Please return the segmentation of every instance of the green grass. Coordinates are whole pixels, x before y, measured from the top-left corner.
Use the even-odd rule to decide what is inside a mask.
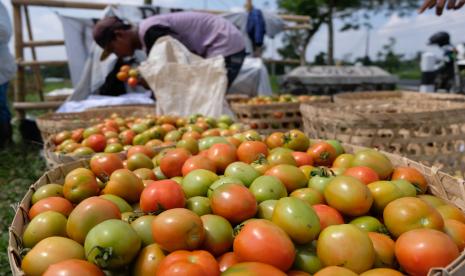
[[[396,75],[401,79],[417,80],[421,79],[421,71],[419,70],[411,69],[413,70],[408,70],[396,72],[395,75]]]
[[[0,186],[2,190],[0,194],[0,222],[1,226],[0,233],[0,275],[11,275],[7,254],[8,238],[8,228],[14,216],[14,210],[11,206],[20,201],[25,194],[29,186],[35,182],[43,173],[45,169],[45,163],[40,153],[41,146],[20,141],[15,144],[0,150]]]
[[[0,150],[0,187],[2,192],[0,192],[0,272],[0,276],[7,275],[11,275],[7,252],[8,242],[8,229],[12,221],[15,212],[11,205],[20,202],[30,186],[45,172],[45,161],[41,153],[42,146],[40,145],[23,142],[17,130],[17,126],[14,126],[14,143]],[[71,87],[70,81],[66,81],[55,83],[46,83],[44,87],[46,93],[58,88]],[[27,101],[39,101],[39,95],[35,92],[31,92],[26,95]],[[36,117],[46,111],[36,110],[27,113]],[[12,99],[12,93],[10,93],[10,99]]]

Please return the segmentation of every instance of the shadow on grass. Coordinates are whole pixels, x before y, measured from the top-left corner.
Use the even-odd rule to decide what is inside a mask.
[[[45,171],[45,163],[43,158],[40,153],[41,147],[40,145],[22,142],[19,142],[0,150],[0,222],[1,226],[0,233],[0,275],[11,275],[7,254],[8,238],[8,228],[14,216],[14,211],[11,205],[20,201],[25,194],[30,185],[34,183]]]

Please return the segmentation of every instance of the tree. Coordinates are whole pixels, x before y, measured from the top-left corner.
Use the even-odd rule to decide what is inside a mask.
[[[395,51],[396,39],[392,37],[391,36],[388,40],[387,44],[386,44],[382,46],[382,50],[377,53],[377,57],[378,59],[377,64],[391,73],[397,72],[400,68],[401,66],[402,60],[405,56],[401,54],[396,54]]]
[[[305,63],[305,55],[308,45],[312,38],[325,23],[328,27],[328,51],[327,56],[328,64],[334,64],[334,30],[333,19],[336,17],[343,20],[344,24],[340,31],[352,29],[357,29],[366,24],[372,14],[384,11],[388,14],[394,11],[399,13],[400,16],[407,14],[418,7],[418,0],[278,0],[278,6],[285,11],[293,14],[310,16],[312,21],[312,29],[308,30],[291,31],[286,34],[285,43],[295,43],[297,39],[300,44],[292,44],[295,49],[295,53],[291,54],[289,48],[280,53],[287,57],[300,56],[301,63]],[[358,13],[361,9],[362,13]]]

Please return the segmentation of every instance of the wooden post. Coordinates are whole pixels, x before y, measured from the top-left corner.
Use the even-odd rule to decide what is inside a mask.
[[[40,67],[38,66],[31,66],[32,69],[36,86],[37,92],[38,90],[40,100],[44,102],[43,86],[41,76]],[[24,6],[24,10],[28,35],[29,42],[30,41],[34,41],[33,37],[28,8],[28,6]],[[37,61],[37,56],[35,46],[30,46],[33,61]]]
[[[15,54],[17,63],[24,61],[23,39],[22,26],[21,5],[13,5],[13,16],[15,40]],[[15,97],[15,102],[25,102],[25,71],[23,66],[18,66],[17,71],[15,82],[15,87],[14,91]],[[25,118],[25,112],[22,110],[17,110],[17,112],[19,119]]]

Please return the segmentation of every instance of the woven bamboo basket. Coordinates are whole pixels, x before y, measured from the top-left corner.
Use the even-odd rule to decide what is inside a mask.
[[[59,152],[55,152],[56,147],[50,138],[49,138],[44,145],[43,149],[44,155],[46,162],[47,167],[50,169],[57,167],[64,164],[74,162],[83,159],[87,159],[91,158],[94,154],[93,155],[85,156],[78,156],[70,155]],[[119,157],[123,159],[126,159],[126,152],[122,152],[118,153]]]
[[[262,134],[269,134],[273,132],[280,131],[284,132],[293,129],[302,129],[302,118],[300,110],[301,102],[276,102],[278,103],[260,104],[234,103],[230,106],[240,122],[241,122],[249,126],[253,129],[255,129]],[[306,103],[329,103],[332,99],[328,96],[319,96]]]
[[[226,100],[230,105],[234,103],[242,103],[246,102],[250,99],[249,95],[241,94],[229,94],[225,96]]]
[[[24,275],[24,272],[20,269],[21,265],[22,240],[21,238],[28,223],[28,213],[32,196],[35,190],[44,185],[51,183],[62,184],[67,173],[76,168],[89,166],[88,160],[82,160],[63,165],[47,172],[36,182],[31,186],[22,200],[16,207],[16,212],[9,230],[9,236],[8,255],[11,269],[14,276]],[[465,180],[456,178],[439,171],[435,168],[429,168],[419,163],[393,154],[385,153],[395,166],[408,166],[416,168],[423,173],[429,184],[429,192],[460,208],[461,210],[465,210]],[[465,275],[465,251],[457,259],[446,268],[433,269],[428,276],[433,276],[447,275],[458,276]],[[355,146],[345,144],[344,147],[347,152],[354,152],[362,148]]]
[[[306,133],[311,137],[317,137],[325,139],[337,139],[343,142],[363,146],[377,148],[385,151],[402,155],[430,166],[434,165],[443,167],[448,173],[465,172],[465,104],[447,101],[397,100],[387,102],[374,101],[355,104],[326,104],[314,105],[304,104],[301,108]]]
[[[113,114],[116,114],[123,117],[137,116],[142,117],[149,114],[155,114],[155,105],[149,104],[151,105],[138,105],[116,106],[97,108],[82,112],[70,113],[49,113],[38,117],[36,121],[39,129],[40,129],[43,141],[45,141],[52,135],[65,130],[70,130],[80,128],[85,128],[97,123]]]
[[[458,94],[444,93],[423,93],[408,91],[373,91],[371,92],[352,92],[336,94],[333,98],[335,103],[351,103],[365,101],[382,100],[380,101],[395,100],[407,100],[420,99],[439,100],[454,101],[461,102],[465,102],[465,95]]]

